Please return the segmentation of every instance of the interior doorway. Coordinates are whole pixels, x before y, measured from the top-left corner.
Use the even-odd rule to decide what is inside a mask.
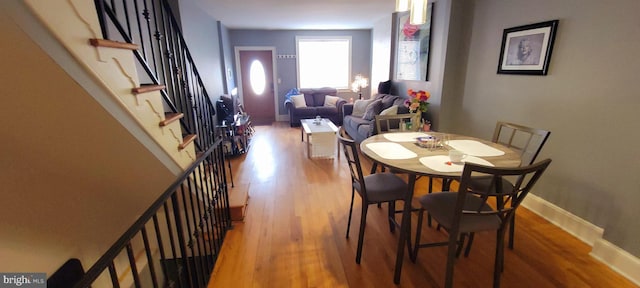
[[[252,125],[270,125],[276,121],[276,106],[275,93],[276,89],[274,81],[275,70],[274,59],[274,48],[266,47],[236,47],[236,67],[238,67],[239,93],[241,101],[247,114],[250,114]]]

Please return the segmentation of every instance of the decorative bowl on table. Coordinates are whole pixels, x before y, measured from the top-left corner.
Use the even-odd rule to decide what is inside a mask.
[[[424,136],[416,137],[417,144],[422,147],[428,148],[429,147],[434,147],[437,142],[437,138],[436,137],[431,135],[426,135],[428,136]]]
[[[416,144],[421,147],[425,148],[434,149],[443,148],[446,140],[447,138],[446,134],[440,133],[432,133],[425,136],[416,137]]]

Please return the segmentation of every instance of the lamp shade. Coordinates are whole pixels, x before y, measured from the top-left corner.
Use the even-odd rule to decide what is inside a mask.
[[[427,11],[427,5],[428,1],[426,0],[412,0],[411,2],[410,19],[410,24],[415,25],[421,25],[425,23],[426,23]]]
[[[360,74],[357,74],[355,77],[354,81],[352,83],[352,91],[357,92],[361,92],[362,88],[364,88],[368,87],[368,79]]]

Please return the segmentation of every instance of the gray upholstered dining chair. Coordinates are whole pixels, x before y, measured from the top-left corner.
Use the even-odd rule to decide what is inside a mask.
[[[496,125],[493,136],[492,142],[504,145],[516,151],[520,152],[522,161],[522,165],[529,165],[533,163],[551,134],[551,132],[547,130],[532,128],[512,123],[504,122],[499,121]]]
[[[338,131],[338,139],[342,146],[345,158],[349,167],[351,176],[351,187],[352,189],[348,223],[347,227],[346,238],[349,238],[349,233],[353,209],[355,192],[362,198],[362,209],[356,258],[356,263],[360,264],[365,230],[368,205],[381,203],[385,202],[389,203],[388,217],[389,219],[390,231],[394,233],[395,227],[399,225],[395,219],[395,214],[402,211],[395,211],[395,202],[399,200],[404,200],[408,191],[408,185],[403,179],[396,175],[391,173],[377,173],[364,176],[359,157],[359,151],[356,143],[346,135],[343,126]]]
[[[521,166],[532,165],[539,154],[543,146],[546,142],[551,132],[546,130],[528,127],[512,123],[498,121],[496,125],[492,140],[495,143],[501,144],[520,153],[521,159]],[[470,184],[472,187],[483,188],[491,185],[491,177],[474,177]],[[511,222],[509,229],[509,240],[508,245],[510,249],[514,249],[515,221],[515,213]],[[474,236],[472,233],[464,256],[468,256]],[[508,179],[502,179],[504,187],[512,185]]]
[[[492,167],[469,163],[465,164],[460,182],[458,192],[441,192],[428,194],[419,198],[421,209],[419,213],[415,242],[411,255],[411,260],[416,262],[419,249],[437,246],[448,246],[446,268],[445,287],[453,287],[454,262],[461,251],[466,235],[482,231],[496,231],[496,242],[493,283],[493,287],[499,287],[501,274],[504,267],[504,235],[508,226],[520,204],[550,164],[552,159],[547,159],[534,164],[514,168]],[[448,232],[448,241],[442,242],[420,243],[421,231],[424,211],[428,212],[436,222]],[[473,180],[472,174],[482,173],[490,177],[489,185],[479,189],[470,185]],[[503,185],[502,177],[516,177],[516,181],[507,185]],[[491,205],[496,201],[502,201],[501,205]]]

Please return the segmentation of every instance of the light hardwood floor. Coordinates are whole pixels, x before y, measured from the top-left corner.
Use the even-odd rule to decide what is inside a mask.
[[[361,202],[356,195],[350,238],[345,238],[351,191],[349,173],[343,156],[339,159],[308,159],[304,143],[300,140],[300,128],[289,128],[288,123],[279,122],[269,126],[257,126],[248,154],[232,159],[235,189],[248,189],[250,198],[244,222],[234,222],[234,228],[227,235],[208,287],[394,287],[393,278],[398,232],[390,234],[386,217],[386,204],[381,209],[371,205],[368,216],[361,265],[355,263]],[[520,206],[516,229],[515,250],[505,249],[505,267],[502,277],[502,287],[638,287],[588,255],[591,247]],[[458,259],[455,268],[454,287],[490,287],[492,283],[493,261],[495,237],[494,233],[477,234],[470,257]],[[405,255],[400,287],[440,287],[444,284],[445,247],[421,249],[415,264]],[[433,228],[423,227],[423,241],[446,239],[446,234]],[[426,193],[427,178],[418,179],[417,196]]]

